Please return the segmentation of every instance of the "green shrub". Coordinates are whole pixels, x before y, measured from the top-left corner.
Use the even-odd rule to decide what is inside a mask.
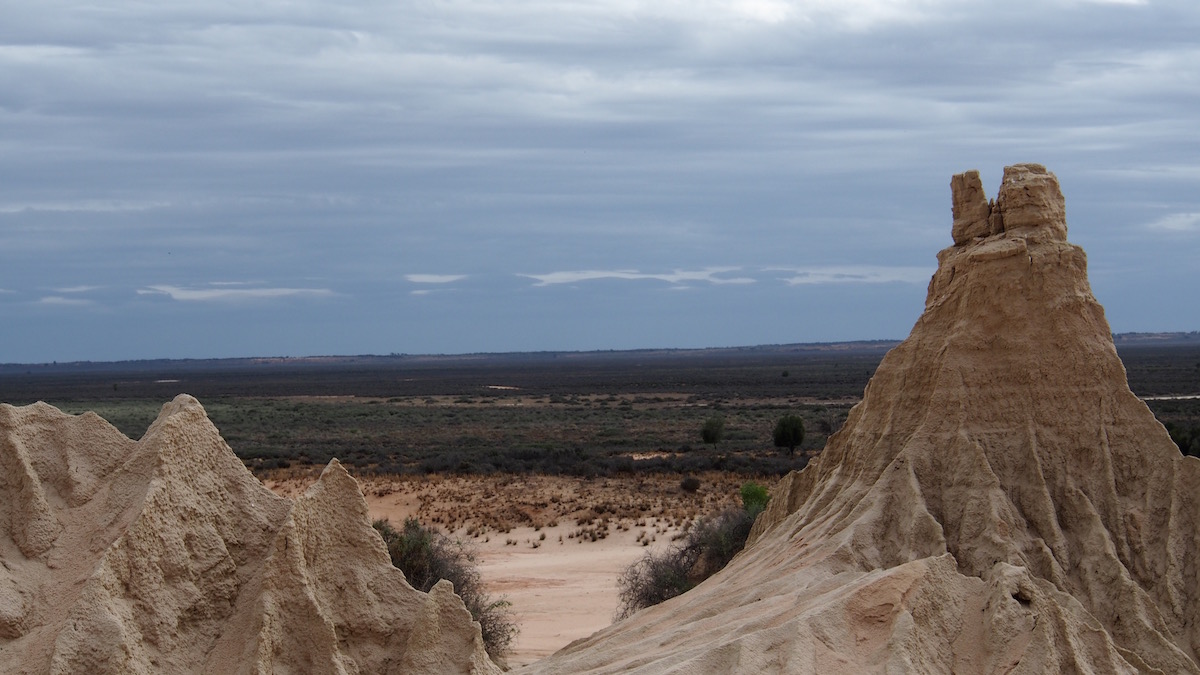
[[[747,482],[741,486],[740,493],[744,509],[753,519],[765,509],[770,497],[769,491],[764,486],[751,482]]]
[[[701,435],[702,441],[706,444],[714,444],[720,442],[724,436],[725,422],[723,416],[717,415],[711,417],[706,420],[701,430]]]
[[[693,493],[697,491],[701,485],[701,481],[697,478],[693,476],[688,476],[681,480],[680,485],[681,490],[688,493]]]
[[[494,601],[486,592],[477,568],[474,554],[461,542],[451,540],[443,534],[425,528],[414,518],[407,518],[401,530],[396,530],[386,519],[373,521],[373,525],[383,538],[394,566],[401,570],[412,587],[426,593],[441,579],[449,580],[474,620],[480,623],[484,646],[491,657],[498,659],[509,650],[519,630],[510,615],[510,604],[503,598]]]

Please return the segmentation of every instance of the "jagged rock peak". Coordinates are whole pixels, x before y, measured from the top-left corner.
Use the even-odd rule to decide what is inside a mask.
[[[978,238],[1007,233],[1040,234],[1049,239],[1066,242],[1065,200],[1056,177],[1041,164],[1025,163],[1005,167],[1002,181],[996,200],[989,201],[983,189],[979,171],[973,170],[954,175],[951,180],[953,221],[952,235],[955,246],[965,245]]]
[[[18,408],[0,403],[0,674],[13,673],[373,673],[430,672],[480,675],[500,673],[484,652],[479,626],[448,587],[427,595],[409,587],[370,525],[365,500],[356,481],[334,459],[311,489],[294,501],[274,495],[242,465],[194,398],[183,395],[168,403],[140,441],[133,441],[92,413],[73,417],[43,403]]]

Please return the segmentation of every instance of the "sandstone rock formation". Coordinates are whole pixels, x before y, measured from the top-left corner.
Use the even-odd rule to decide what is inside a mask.
[[[694,590],[578,642],[526,670],[538,673],[833,673],[932,672],[983,673],[1200,673],[1200,460],[1182,456],[1147,407],[1130,392],[1101,307],[1090,293],[1083,250],[1067,242],[1062,196],[1055,177],[1038,164],[1007,167],[997,200],[987,203],[975,171],[953,177],[954,245],[940,252],[923,313],[907,339],[884,358],[860,402],[817,460],[779,482],[742,555]]]
[[[979,238],[1011,232],[1014,238],[1026,234],[1066,241],[1067,235],[1064,199],[1056,178],[1039,164],[1020,164],[1005,168],[1003,180],[996,201],[987,200],[978,171],[970,171],[954,176],[951,181],[953,218],[952,237],[955,244],[961,246]]]
[[[132,441],[95,415],[69,416],[44,403],[19,408],[0,404],[0,673],[497,673],[483,648],[479,628],[446,582],[426,594],[408,587],[368,520],[366,503],[353,478],[334,460],[313,487],[294,502],[272,494],[242,466],[194,399],[182,395],[169,404],[139,442]]]

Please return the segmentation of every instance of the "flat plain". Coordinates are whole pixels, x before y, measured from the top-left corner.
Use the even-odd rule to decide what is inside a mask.
[[[441,475],[538,474],[588,477],[663,473],[675,475],[712,471],[746,475],[779,475],[802,466],[842,423],[892,341],[696,350],[664,350],[439,356],[381,356],[160,361],[26,365],[0,364],[0,401],[20,406],[40,399],[69,412],[95,411],[131,438],[140,438],[163,404],[181,392],[197,397],[234,451],[259,475],[282,469],[309,473],[336,457],[358,475]],[[1116,340],[1132,388],[1179,439],[1200,438],[1200,400],[1189,398],[1200,394],[1200,334],[1125,334]],[[772,446],[773,423],[787,413],[803,417],[807,436],[793,457]],[[703,444],[699,430],[711,417],[722,417],[725,432],[720,443]]]

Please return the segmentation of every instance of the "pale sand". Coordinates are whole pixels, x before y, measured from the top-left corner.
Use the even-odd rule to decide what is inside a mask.
[[[740,477],[702,473],[704,486],[694,496],[678,492],[679,476],[643,476],[590,481],[567,477],[531,476],[455,477],[369,477],[360,480],[372,519],[387,519],[396,526],[413,516],[425,523],[458,525],[451,535],[468,543],[478,556],[479,569],[489,595],[507,598],[520,631],[507,660],[514,667],[532,663],[611,624],[618,602],[617,579],[624,569],[647,553],[666,548],[688,520],[700,513],[714,511],[735,501]],[[278,493],[293,497],[303,492],[311,478],[266,479],[265,484]],[[590,524],[578,525],[579,520],[589,521],[588,504],[609,504],[605,517],[592,515]],[[512,527],[519,518],[542,526]],[[639,537],[644,531],[651,544],[643,546]],[[591,533],[605,532],[604,537],[593,540]]]
[[[509,665],[515,667],[529,664],[551,654],[577,639],[586,637],[610,624],[618,604],[617,579],[623,570],[651,550],[661,550],[679,529],[665,525],[655,528],[653,519],[647,519],[648,527],[632,527],[624,531],[611,528],[607,537],[596,541],[572,537],[580,528],[572,522],[538,530],[528,527],[472,538],[462,529],[454,535],[471,543],[478,556],[479,570],[489,593],[495,598],[504,597],[509,602],[520,631],[507,659]],[[415,514],[419,504],[416,496],[394,493],[383,497],[367,496],[371,518],[386,518],[396,524]],[[644,546],[636,539],[643,530],[656,538],[649,546]]]
[[[576,528],[561,525],[536,532],[531,528],[514,529],[510,534],[491,537],[490,542],[479,545],[480,571],[492,595],[507,597],[521,631],[507,662],[514,667],[528,664],[545,657],[577,639],[586,637],[610,624],[618,603],[617,579],[622,570],[645,554],[650,549],[635,541],[637,531],[620,532],[595,542],[566,538]],[[670,537],[660,535],[653,548],[663,547]],[[537,549],[530,547],[544,531],[546,538]],[[506,545],[505,540],[511,538],[520,542],[515,546]]]

